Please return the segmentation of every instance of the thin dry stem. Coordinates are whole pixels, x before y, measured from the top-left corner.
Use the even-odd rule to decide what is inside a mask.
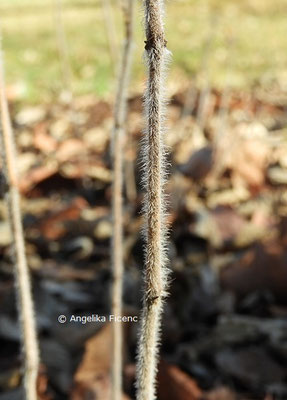
[[[198,103],[197,120],[197,124],[200,128],[202,132],[206,125],[208,113],[210,105],[211,97],[211,91],[208,67],[208,63],[210,58],[212,45],[215,39],[217,31],[219,21],[219,17],[217,13],[213,14],[211,11],[211,17],[208,36],[205,43],[204,43],[202,60],[201,63],[201,67],[199,76],[203,82],[203,86],[201,89]]]
[[[216,130],[215,129],[214,142],[213,159],[214,165],[213,170],[213,174],[217,179],[221,175],[224,169],[225,164],[228,153],[228,143],[227,139],[228,123],[228,116],[230,100],[231,94],[229,88],[226,86],[221,98],[220,106],[218,114],[218,124]]]
[[[229,126],[228,119],[229,109],[231,98],[231,92],[226,78],[225,86],[222,92],[218,114],[218,122],[213,141],[214,142],[213,161],[214,162],[213,175],[217,178],[222,174],[226,160],[226,154],[228,154],[227,147],[228,147],[227,138],[228,124]],[[230,56],[232,48],[234,45],[234,39],[228,36],[226,46],[228,50],[228,55]],[[226,65],[226,70],[228,70],[230,58],[227,56]]]
[[[117,37],[115,29],[115,24],[113,11],[111,3],[111,0],[101,0],[102,4],[102,8],[105,25],[110,55],[111,63],[115,73],[115,76],[117,72],[118,56],[119,51],[118,50],[119,46],[118,45]]]
[[[112,311],[113,315],[122,315],[122,296],[123,274],[123,201],[122,197],[123,183],[123,148],[127,100],[127,89],[130,77],[130,70],[132,54],[133,40],[133,29],[134,7],[135,0],[127,0],[124,9],[125,28],[126,32],[122,58],[121,69],[118,79],[118,87],[115,105],[113,137],[114,147],[113,151],[114,173],[113,200],[113,223],[114,229],[112,255],[113,272]],[[112,355],[113,359],[112,366],[112,390],[111,395],[113,400],[120,400],[122,395],[122,330],[121,323],[113,323],[113,346]]]
[[[210,85],[206,82],[205,86],[200,92],[198,107],[197,120],[197,124],[199,127],[201,131],[203,131],[206,125],[207,118],[210,105],[211,89]]]
[[[135,200],[136,202],[137,194],[136,179],[135,175],[134,166],[134,160],[126,160],[125,165],[125,188],[127,197],[129,204],[134,204]]]
[[[65,31],[63,21],[63,15],[62,0],[53,0],[54,17],[56,34],[57,34],[57,41],[59,57],[61,68],[62,77],[64,89],[69,102],[72,100],[72,70],[70,60],[68,45]]]
[[[163,300],[166,295],[167,277],[165,241],[164,200],[163,192],[164,180],[164,150],[162,141],[164,108],[164,86],[163,82],[166,59],[168,52],[166,48],[166,41],[164,36],[163,15],[163,0],[144,0],[145,14],[146,44],[145,48],[148,67],[148,80],[145,101],[147,125],[144,152],[144,165],[145,175],[144,180],[146,195],[144,205],[146,220],[146,245],[145,268],[145,289],[137,365],[137,400],[154,400],[156,396],[156,379],[159,345],[159,336],[163,304]]]
[[[20,198],[18,188],[18,183],[16,161],[16,154],[15,145],[9,113],[4,84],[3,58],[1,52],[0,57],[0,84],[1,120],[2,124],[1,137],[3,152],[3,168],[6,173],[6,177],[9,187],[9,197],[8,201],[9,207],[9,220],[13,235],[15,255],[16,260],[15,265],[15,278],[17,287],[18,305],[19,316],[22,334],[23,350],[25,361],[25,396],[27,400],[37,400],[36,382],[37,380],[39,357],[35,318],[29,274],[26,257],[21,213],[20,208]]]
[[[194,78],[194,82],[188,89],[182,113],[180,117],[177,129],[178,129],[178,142],[183,138],[189,124],[188,116],[192,114],[195,108],[197,101],[197,92],[196,83],[199,78],[207,79],[205,77],[207,74],[208,65],[210,57],[212,45],[215,38],[218,25],[218,18],[216,14],[214,15],[212,14],[210,22],[208,34],[203,44],[203,48],[202,55],[200,62],[199,70]],[[197,116],[197,123],[200,127],[204,127],[205,122],[206,98],[207,97],[203,98],[204,90],[200,92],[199,100],[199,104]]]

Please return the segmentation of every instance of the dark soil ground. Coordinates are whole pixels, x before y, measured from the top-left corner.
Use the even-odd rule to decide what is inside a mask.
[[[205,96],[192,90],[176,93],[169,101],[166,141],[169,148],[169,174],[166,188],[169,199],[169,256],[171,272],[170,295],[165,306],[158,382],[159,400],[263,400],[287,399],[287,176],[287,96],[275,87],[267,91],[257,87],[252,93],[210,90]],[[110,363],[110,324],[102,322],[69,322],[71,316],[109,316],[111,279],[110,262],[110,243],[112,228],[110,204],[112,176],[109,139],[112,122],[112,106],[91,96],[76,98],[71,106],[56,104],[29,107],[11,103],[19,153],[20,185],[28,260],[31,268],[41,350],[41,374],[39,378],[39,391],[41,400],[88,399],[108,399]],[[129,100],[128,130],[125,151],[124,257],[125,261],[124,296],[125,315],[138,316],[141,310],[143,253],[141,202],[142,196],[139,151],[142,128],[142,99],[137,96]],[[11,257],[11,237],[6,219],[5,202],[0,201],[0,400],[21,399],[22,363]],[[135,359],[138,323],[125,323],[124,327],[125,337],[124,398],[134,399]],[[187,97],[193,95],[194,105],[183,112]],[[60,315],[67,316],[67,322],[62,324],[57,320]],[[2,184],[1,197],[5,197],[5,184]]]

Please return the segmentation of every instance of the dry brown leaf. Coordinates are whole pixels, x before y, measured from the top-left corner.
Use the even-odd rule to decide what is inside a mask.
[[[29,174],[30,169],[36,168],[36,166],[39,162],[39,158],[35,153],[35,152],[30,151],[28,152],[24,152],[18,155],[17,158],[17,167],[20,175],[22,175]]]
[[[46,369],[44,365],[40,365],[39,372],[37,380],[37,391],[39,399],[40,400],[52,400],[52,396],[48,393],[48,379]]]
[[[60,145],[56,153],[56,158],[59,162],[63,162],[68,161],[77,156],[80,154],[84,154],[83,153],[86,149],[84,144],[81,140],[73,138],[65,141]]]
[[[47,164],[37,167],[34,168],[21,178],[19,184],[19,189],[22,193],[26,193],[30,191],[35,185],[50,177],[56,173],[58,169],[58,167],[57,162],[51,162]]]
[[[75,387],[71,396],[72,400],[90,400],[95,399],[106,400],[110,400],[110,380],[111,358],[112,334],[112,327],[110,324],[106,324],[98,333],[86,342],[84,357],[75,375]],[[127,396],[123,395],[121,400],[128,400]]]
[[[221,270],[220,279],[224,288],[232,291],[241,297],[258,290],[269,290],[279,301],[286,301],[287,297],[286,293],[287,279],[286,249],[279,242],[272,242],[264,244],[257,244],[244,253],[243,257],[230,264],[225,268]]]
[[[50,135],[48,134],[47,127],[47,123],[43,123],[38,125],[35,129],[35,131],[33,137],[33,143],[35,148],[46,154],[53,152],[57,149],[58,145],[57,141]]]
[[[269,149],[266,143],[261,140],[254,139],[248,140],[243,140],[232,150],[229,160],[228,167],[232,169],[234,175],[239,177],[242,179],[251,187],[257,188],[263,185],[265,178],[267,163],[267,158],[269,153]]]
[[[86,132],[85,133],[83,137],[84,142],[88,147],[90,149],[98,153],[100,153],[104,152],[107,146],[109,139],[109,132],[101,128],[94,128],[92,129],[91,129]]]
[[[83,359],[75,375],[75,382],[91,382],[104,375],[110,373],[111,359],[111,354],[110,352],[112,340],[112,332],[110,324],[106,324],[97,334],[87,341],[85,347],[85,351]]]
[[[202,396],[202,391],[198,386],[195,380],[191,378],[191,377],[174,365],[169,364],[163,361],[161,361],[159,368],[158,381],[159,379],[158,390],[159,400],[200,400]]]
[[[45,117],[47,112],[43,106],[36,106],[32,107],[26,107],[19,111],[15,118],[18,124],[21,125],[31,125],[40,121],[44,120]]]
[[[85,176],[94,179],[96,179],[103,182],[110,183],[112,179],[112,171],[96,160],[92,163],[94,164],[88,163],[79,162],[71,163],[64,163],[60,168],[60,173],[65,177],[72,179],[82,178]]]
[[[204,400],[238,400],[238,396],[232,391],[229,388],[225,387],[219,387],[209,392],[204,396]]]
[[[80,197],[76,197],[70,205],[59,211],[49,216],[44,218],[40,224],[39,228],[41,233],[46,239],[51,240],[56,240],[63,236],[66,232],[65,222],[69,220],[75,220],[79,219],[81,214],[82,210],[88,206],[86,201]]]

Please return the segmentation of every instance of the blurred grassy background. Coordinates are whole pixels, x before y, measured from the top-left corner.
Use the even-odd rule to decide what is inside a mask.
[[[287,26],[286,22],[287,6],[286,0],[243,0],[235,2],[234,0],[169,0],[167,4],[167,19],[166,23],[168,46],[173,55],[170,82],[172,89],[176,90],[194,79],[196,73],[202,69],[203,59],[205,59],[204,80],[208,79],[212,85],[219,87],[226,85],[247,88],[258,82],[264,85],[276,82],[285,89],[287,78]],[[7,81],[9,85],[15,85],[22,90],[23,99],[32,102],[50,101],[61,89],[63,82],[57,47],[57,38],[55,26],[55,14],[53,10],[53,0],[1,0],[0,8]],[[115,81],[114,67],[109,49],[107,32],[102,4],[100,0],[63,0],[63,17],[69,50],[72,75],[73,92],[77,95],[91,92],[97,95],[106,97],[113,92]],[[144,38],[141,23],[140,0],[138,5],[132,91],[141,90],[145,72],[142,58]],[[112,0],[113,12],[109,24],[114,20],[116,33],[115,44],[119,51],[122,38],[122,21],[118,6],[119,0]],[[210,49],[207,56],[204,55],[207,39],[210,43]]]

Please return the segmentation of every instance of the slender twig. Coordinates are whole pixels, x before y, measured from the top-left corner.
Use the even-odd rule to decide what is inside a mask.
[[[115,29],[115,23],[113,11],[111,3],[111,0],[101,0],[102,4],[103,17],[105,25],[108,44],[111,62],[115,74],[115,76],[117,72],[118,56],[119,50],[118,52],[119,45],[118,47],[117,35]],[[122,2],[121,1],[120,6],[122,6]]]
[[[134,161],[133,159],[129,159],[125,161],[125,186],[126,194],[129,204],[134,204],[135,200],[136,202],[137,194],[136,179],[135,175],[134,166]]]
[[[187,117],[191,115],[192,115],[196,105],[197,95],[197,89],[194,82],[189,88],[187,92],[186,98],[183,106],[183,110],[181,114],[180,118],[178,122],[178,141],[182,140],[183,138],[188,125],[188,121]]]
[[[218,123],[215,132],[213,140],[213,148],[214,146],[213,157],[214,162],[213,175],[218,178],[223,171],[226,159],[228,143],[226,143],[227,139],[227,134],[229,126],[228,116],[230,109],[231,94],[231,90],[228,84],[227,77],[227,72],[225,78],[226,82],[223,90],[221,96],[220,103],[218,111]],[[228,35],[226,42],[227,53],[226,66],[226,71],[228,71],[231,51],[234,44],[234,39]]]
[[[4,84],[4,72],[2,51],[0,49],[0,95],[1,121],[2,125],[1,134],[1,143],[3,151],[3,168],[6,173],[6,179],[9,186],[9,198],[7,199],[9,212],[9,221],[13,235],[15,258],[15,276],[18,300],[18,309],[21,328],[23,346],[23,350],[25,361],[25,396],[26,400],[37,400],[37,394],[36,385],[39,359],[36,326],[29,274],[26,257],[21,213],[20,208],[20,198],[18,188],[18,182],[16,162],[16,153],[14,137],[11,124]]]
[[[167,283],[165,223],[164,205],[165,201],[163,193],[164,185],[164,176],[165,170],[163,140],[164,94],[164,73],[168,52],[164,35],[163,14],[163,0],[144,0],[146,41],[145,49],[148,68],[148,80],[145,98],[146,120],[146,130],[144,148],[144,181],[146,194],[144,202],[144,208],[146,220],[145,288],[137,364],[137,400],[154,400],[156,396],[156,380],[159,346],[160,329],[164,298],[166,295]]]
[[[112,307],[112,314],[121,316],[122,312],[123,257],[123,201],[122,197],[123,183],[123,146],[126,114],[127,102],[127,89],[129,84],[133,42],[133,30],[134,8],[135,0],[126,0],[123,10],[125,25],[125,43],[124,43],[120,73],[118,79],[118,85],[114,115],[113,139],[114,145],[113,152],[114,174],[113,197],[113,222],[114,228],[112,254],[113,274]],[[113,349],[112,354],[113,358],[112,367],[112,390],[111,395],[112,400],[120,400],[122,395],[122,329],[121,324],[115,322],[113,325]]]
[[[198,102],[197,119],[197,124],[200,128],[202,132],[206,126],[207,115],[210,99],[211,90],[208,71],[208,67],[211,51],[212,45],[214,41],[216,36],[219,19],[218,13],[213,14],[212,12],[210,22],[209,31],[203,47],[203,53],[201,62],[201,66],[200,70],[198,74],[203,82],[203,86],[201,89]]]
[[[216,128],[213,143],[214,150],[213,151],[213,157],[214,165],[213,170],[213,174],[216,178],[221,174],[224,167],[225,162],[226,158],[226,154],[230,154],[225,147],[225,143],[227,138],[228,126],[228,118],[229,108],[231,97],[230,87],[225,87],[225,88],[222,94],[218,115],[218,124]]]
[[[201,131],[205,131],[204,130],[206,123],[208,112],[211,90],[210,84],[206,81],[205,85],[200,92],[199,100],[198,105],[197,120],[197,124]]]
[[[181,140],[183,137],[189,122],[187,117],[192,114],[196,106],[197,100],[197,89],[196,85],[198,78],[206,76],[206,72],[208,68],[208,63],[209,63],[212,45],[215,38],[218,24],[218,20],[217,16],[212,15],[210,22],[209,30],[206,38],[203,44],[202,50],[202,54],[198,71],[195,76],[193,84],[189,88],[187,92],[182,112],[179,120],[178,127],[178,140]],[[206,100],[210,93],[206,93],[206,90],[202,89],[200,93],[198,103],[197,122],[199,125],[204,127],[205,121],[204,122],[205,117],[204,113],[206,108]],[[206,83],[207,87],[208,89],[208,83]]]
[[[69,51],[68,46],[63,20],[63,13],[62,0],[53,0],[54,19],[55,25],[55,29],[57,36],[57,42],[59,58],[61,69],[62,79],[64,90],[69,102],[72,100],[72,67],[71,67]]]

